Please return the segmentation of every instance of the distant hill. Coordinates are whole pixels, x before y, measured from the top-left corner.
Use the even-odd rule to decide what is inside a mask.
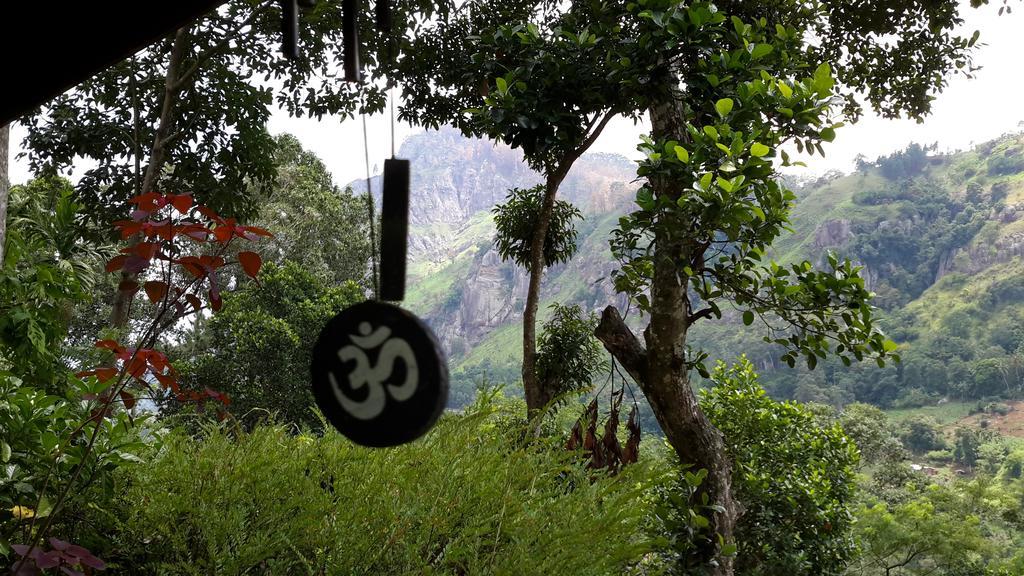
[[[762,334],[743,326],[736,315],[699,325],[693,339],[717,358],[730,359],[743,352],[759,365],[769,390],[777,396],[841,404],[858,399],[889,407],[928,404],[944,396],[965,399],[1021,395],[1024,369],[1024,136],[1012,135],[954,154],[939,154],[919,144],[873,162],[862,161],[854,174],[830,176],[796,187],[799,200],[792,219],[792,230],[773,246],[776,260],[823,262],[828,249],[859,263],[883,313],[884,329],[903,347],[903,365],[884,369],[862,364],[849,368],[829,361],[814,371],[779,367],[779,350],[761,340]],[[453,404],[468,402],[476,380],[517,382],[520,353],[520,324],[527,279],[523,271],[501,261],[493,247],[492,206],[503,199],[508,188],[535,185],[541,179],[524,165],[518,152],[501,145],[465,138],[453,129],[420,133],[405,142],[399,155],[412,160],[412,212],[410,280],[406,306],[425,317],[438,334],[449,354],[455,385]],[[542,290],[542,310],[552,302],[572,302],[597,312],[609,303],[626,304],[612,289],[608,274],[615,267],[606,240],[618,217],[630,211],[635,190],[635,164],[618,155],[592,154],[580,158],[559,194],[578,206],[586,217],[578,226],[580,250],[571,262],[548,270]]]

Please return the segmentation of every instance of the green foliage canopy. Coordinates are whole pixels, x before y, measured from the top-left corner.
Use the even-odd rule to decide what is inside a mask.
[[[544,197],[545,188],[543,184],[526,189],[514,188],[509,191],[504,202],[492,208],[496,230],[494,241],[497,249],[503,260],[511,259],[524,268],[530,268],[530,255],[533,233],[536,228]],[[568,261],[575,253],[577,249],[576,241],[577,233],[573,220],[582,218],[580,211],[569,202],[562,200],[555,201],[543,247],[543,260],[545,268]]]
[[[557,398],[564,399],[566,394],[586,392],[591,388],[598,372],[604,368],[604,350],[593,334],[598,321],[594,314],[585,314],[578,305],[561,305],[556,303],[551,305],[551,315],[544,325],[538,339],[537,372],[539,381],[546,382]]]
[[[333,283],[340,284],[350,280],[361,284],[367,275],[370,252],[368,216],[365,195],[354,195],[350,189],[341,190],[334,183],[325,165],[316,155],[304,149],[293,135],[283,134],[276,137],[274,159],[277,173],[274,181],[260,188],[257,194],[260,202],[256,223],[274,234],[260,249],[264,261],[280,263],[289,260]]]
[[[273,412],[282,422],[299,423],[319,428],[322,424],[313,411],[314,404],[309,385],[309,364],[313,346],[323,325],[344,308],[363,300],[363,290],[352,281],[333,287],[297,263],[287,261],[282,265],[267,263],[260,274],[260,285],[250,284],[225,296],[223,309],[210,320],[202,341],[196,343],[195,355],[184,369],[182,381],[195,386],[207,386],[227,393],[231,399],[230,411],[239,418],[248,414],[257,418]]]
[[[700,403],[709,418],[724,435],[729,454],[734,463],[734,490],[745,509],[736,529],[737,556],[736,572],[745,575],[842,575],[856,548],[851,533],[853,516],[851,508],[856,488],[855,469],[859,460],[857,449],[838,424],[822,426],[814,414],[798,403],[773,401],[761,388],[754,368],[745,357],[730,367],[720,362],[711,374],[713,386],[705,391]]]

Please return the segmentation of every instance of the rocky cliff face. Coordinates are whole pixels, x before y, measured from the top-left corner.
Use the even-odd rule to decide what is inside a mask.
[[[866,265],[861,274],[868,288],[879,293],[875,303],[892,312],[928,296],[927,287],[950,273],[979,274],[1000,263],[1019,262],[1024,254],[1024,178],[1001,175],[1004,201],[993,200],[993,183],[982,184],[979,200],[964,200],[970,176],[959,176],[965,161],[954,155],[929,164],[927,184],[936,194],[897,197],[893,192],[905,189],[905,181],[884,177],[876,170],[842,177],[834,176],[800,186],[800,199],[792,215],[794,233],[778,243],[786,249],[776,255],[784,261],[806,259],[824,266],[827,249]],[[451,128],[417,134],[404,144],[399,155],[412,160],[409,298],[405,304],[428,321],[448,351],[454,371],[489,362],[514,367],[519,354],[519,324],[527,290],[527,274],[510,262],[502,262],[493,247],[492,207],[503,200],[509,187],[527,187],[540,183],[542,178],[523,163],[520,152],[486,141],[467,139]],[[574,203],[586,217],[577,224],[579,251],[571,262],[547,270],[542,288],[541,315],[551,302],[580,304],[585,310],[598,311],[612,302],[624,310],[627,303],[613,291],[609,276],[615,267],[606,241],[619,216],[631,211],[637,183],[634,163],[616,155],[596,154],[582,156],[562,186],[559,196]],[[778,352],[727,314],[722,322],[706,324],[694,333],[694,342],[719,358],[732,358],[743,351],[764,370],[776,369]],[[945,246],[954,246],[936,257],[937,245],[920,231],[936,232],[934,206],[939,206],[945,229],[967,231],[942,237]],[[953,212],[943,206],[942,198],[958,198]]]
[[[1024,231],[1008,230],[993,238],[986,236],[978,239],[966,246],[954,248],[943,254],[935,278],[936,282],[950,273],[976,274],[994,265],[1020,259],[1024,254]],[[989,217],[990,221],[1005,227],[1024,217],[1024,203],[1012,203],[998,209],[993,209]]]
[[[827,220],[817,227],[814,234],[815,236],[814,247],[820,249],[824,249],[840,247],[846,244],[853,236],[850,220],[845,219],[833,219]]]
[[[521,153],[504,145],[465,137],[451,127],[414,135],[404,142],[397,156],[411,160],[410,195],[409,282],[410,302],[415,302],[414,311],[424,316],[455,361],[498,328],[520,320],[529,279],[525,271],[508,262],[503,262],[492,246],[494,228],[489,214],[494,205],[503,201],[509,187],[525,188],[541,183],[543,179],[523,162]],[[560,197],[574,203],[585,214],[585,221],[577,223],[581,251],[571,263],[548,270],[542,289],[542,298],[579,302],[590,308],[602,307],[615,299],[607,283],[600,282],[612,269],[606,241],[607,226],[598,225],[611,213],[627,210],[635,191],[635,164],[618,155],[595,154],[582,157],[567,177],[560,191]],[[415,292],[440,283],[444,288],[426,295]],[[372,184],[379,201],[380,182],[377,177]],[[365,184],[353,182],[353,189],[365,188]]]

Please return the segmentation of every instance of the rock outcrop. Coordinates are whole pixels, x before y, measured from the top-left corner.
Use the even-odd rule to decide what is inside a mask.
[[[543,178],[524,163],[520,152],[501,144],[463,137],[456,129],[444,128],[414,135],[404,142],[397,156],[411,160],[410,195],[410,270],[431,270],[420,276],[410,275],[409,291],[436,274],[449,276],[451,289],[416,310],[432,327],[450,355],[456,359],[500,327],[519,320],[524,306],[529,275],[510,262],[503,262],[492,246],[494,228],[488,216],[494,205],[503,201],[510,187],[526,188],[541,183]],[[589,220],[603,219],[610,213],[628,211],[635,192],[635,163],[615,154],[590,154],[582,157],[564,181],[559,197],[574,203]],[[611,273],[611,257],[607,247],[607,228],[599,230],[594,221],[579,222],[581,250],[573,262],[548,270],[542,288],[542,297],[567,299],[595,310],[617,300],[608,283],[599,281]],[[455,263],[470,253],[472,260],[467,269]],[[371,184],[379,201],[379,176]],[[352,182],[353,189],[365,189],[364,181]],[[577,288],[566,293],[569,286]]]

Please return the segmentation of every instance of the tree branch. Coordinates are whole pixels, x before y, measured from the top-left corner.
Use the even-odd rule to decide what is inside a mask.
[[[594,128],[592,123],[587,129],[588,135],[582,142],[578,149],[580,155],[588,149],[600,135],[607,124],[612,118],[618,114],[616,110],[609,110],[600,120]]]
[[[599,323],[594,332],[595,336],[602,342],[605,347],[619,362],[642,389],[646,391],[647,367],[647,351],[623,320],[615,306],[607,306],[603,312]]]
[[[247,18],[223,37],[220,41],[207,51],[199,54],[196,60],[190,68],[180,75],[172,88],[176,91],[180,91],[189,80],[207,60],[227,47],[228,43],[233,39],[238,36],[243,29],[254,21],[256,17],[271,6],[273,2],[269,0],[262,5],[254,9]]]
[[[709,318],[713,313],[713,308],[705,308],[689,316],[688,320],[688,324],[692,325],[695,321],[704,318]]]

